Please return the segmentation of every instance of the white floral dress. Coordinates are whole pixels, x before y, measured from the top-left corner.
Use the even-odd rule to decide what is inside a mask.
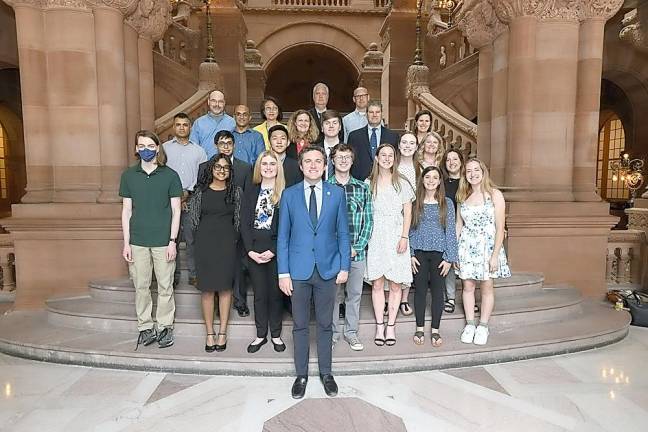
[[[506,255],[503,246],[499,252],[499,267],[493,274],[489,270],[489,260],[494,248],[496,231],[494,203],[488,197],[483,204],[475,206],[464,203],[460,203],[460,213],[463,220],[463,225],[460,235],[458,247],[459,261],[459,279],[485,280],[510,277],[511,273],[507,263]]]
[[[366,275],[366,279],[373,281],[383,276],[388,280],[401,284],[411,284],[412,276],[409,252],[409,248],[402,254],[397,254],[397,246],[402,234],[403,222],[403,204],[413,201],[415,197],[412,188],[405,179],[400,179],[400,192],[391,186],[378,190],[376,197],[372,195],[373,203],[373,228],[372,235],[368,244]]]

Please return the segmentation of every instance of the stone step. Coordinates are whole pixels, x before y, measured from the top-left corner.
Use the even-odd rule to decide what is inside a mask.
[[[79,365],[177,373],[290,376],[294,374],[292,336],[285,328],[282,336],[288,347],[284,353],[275,353],[269,343],[254,355],[246,354],[246,347],[252,339],[251,335],[239,336],[230,333],[226,352],[209,354],[204,352],[204,336],[185,336],[177,333],[175,345],[163,350],[154,345],[134,351],[137,334],[96,330],[90,326],[86,328],[71,328],[54,325],[47,318],[52,314],[44,311],[13,311],[0,319],[0,351],[12,355],[38,360]],[[333,373],[339,375],[389,373],[471,366],[567,353],[604,346],[623,339],[627,334],[630,317],[627,312],[614,310],[609,304],[589,299],[579,303],[583,313],[569,315],[560,320],[531,324],[523,321],[514,327],[493,325],[488,345],[480,346],[459,343],[459,326],[450,326],[446,319],[440,329],[445,342],[441,348],[432,348],[427,328],[425,344],[417,347],[411,340],[415,324],[404,320],[399,325],[398,341],[394,347],[377,347],[372,343],[373,333],[361,336],[365,345],[365,351],[353,352],[343,341],[336,346],[333,353]],[[317,374],[315,347],[311,345],[310,374]]]
[[[136,332],[136,322],[134,303],[113,302],[98,300],[91,296],[67,297],[47,301],[48,318],[51,325],[100,331],[123,332]],[[519,325],[563,320],[581,313],[580,303],[582,299],[580,293],[574,289],[545,289],[540,293],[529,293],[497,299],[491,325],[507,328]],[[180,335],[199,336],[205,333],[200,307],[189,305],[176,305],[175,331]],[[250,337],[254,335],[254,311],[251,307],[252,316],[243,318],[231,310],[229,323],[231,335],[235,337]],[[360,312],[360,335],[371,335],[375,327],[375,321],[370,296],[363,296]],[[458,329],[464,326],[464,317],[462,309],[458,307],[453,314],[443,314],[443,325]],[[290,331],[292,324],[290,317],[285,315],[283,326],[285,331]],[[398,322],[407,323],[414,323],[415,317],[399,316]],[[427,321],[429,322],[429,293],[428,295]],[[413,294],[410,294],[410,303],[413,304]]]
[[[134,303],[135,294],[131,279],[124,278],[101,281],[93,281],[89,283],[90,295],[96,300],[109,302]],[[495,292],[498,299],[508,296],[515,296],[533,293],[541,293],[544,280],[543,275],[538,273],[515,273],[509,278],[497,280],[495,284]],[[178,306],[192,305],[200,308],[200,292],[194,287],[188,284],[186,277],[182,277],[175,289],[175,301]],[[253,298],[253,286],[248,288],[248,298]],[[154,281],[151,288],[155,298],[156,285]],[[364,289],[363,295],[371,296],[370,290]],[[457,289],[461,291],[461,282],[457,280]],[[460,294],[456,297],[460,302]],[[251,299],[248,304],[253,304]]]

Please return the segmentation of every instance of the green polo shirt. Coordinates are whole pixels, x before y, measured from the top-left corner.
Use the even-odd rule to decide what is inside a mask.
[[[139,162],[124,171],[121,177],[119,196],[132,199],[132,215],[130,221],[130,244],[145,247],[158,247],[167,246],[169,242],[172,216],[172,211],[170,201],[171,197],[181,197],[183,192],[180,178],[174,170],[165,166],[159,166],[148,175],[141,167],[141,163]]]

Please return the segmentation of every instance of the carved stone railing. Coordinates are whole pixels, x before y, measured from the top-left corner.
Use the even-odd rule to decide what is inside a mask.
[[[313,7],[311,6],[330,7],[349,7],[351,4],[351,0],[272,0],[273,5],[300,6],[306,6]]]
[[[177,22],[173,22],[155,48],[158,53],[170,60],[190,70],[192,69],[192,65],[198,65],[201,61],[201,53],[199,49],[200,39],[200,35],[199,31],[187,27]]]
[[[429,84],[429,69],[425,66],[412,65],[408,68],[407,79],[408,118],[404,127],[408,130],[414,130],[414,115],[421,110],[429,110],[432,114],[432,129],[444,138],[448,147],[460,150],[467,157],[476,155],[477,125],[464,117],[446,105],[430,93]]]
[[[307,12],[323,10],[334,13],[385,13],[391,5],[391,0],[237,0],[237,4],[243,9],[250,10],[276,10],[287,11],[291,13],[296,13],[302,11]]]
[[[187,113],[193,122],[197,118],[205,113],[207,109],[206,102],[209,94],[215,90],[223,90],[224,87],[222,74],[218,63],[201,63],[199,70],[199,82],[197,91],[184,102],[159,118],[155,120],[155,131],[164,142],[172,136],[173,120],[174,115],[179,112],[183,112]]]
[[[633,288],[640,289],[645,286],[646,277],[645,273],[646,269],[645,263],[646,255],[646,236],[643,230],[611,230],[608,239],[606,263],[606,278],[609,289],[624,288],[622,289]]]
[[[4,292],[9,292],[15,290],[16,286],[15,279],[15,266],[14,268],[15,258],[13,241],[10,234],[0,234],[0,259],[1,279],[0,290]]]
[[[466,36],[456,25],[446,30],[432,35],[428,35],[427,43],[431,46],[432,50],[428,54],[431,58],[426,59],[426,62],[430,67],[432,73],[439,70],[443,70],[463,60],[473,54],[475,50],[470,44]]]

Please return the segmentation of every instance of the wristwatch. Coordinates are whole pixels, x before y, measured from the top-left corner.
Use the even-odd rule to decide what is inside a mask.
[[[173,242],[176,243],[176,238],[171,238],[170,237],[169,242]]]

